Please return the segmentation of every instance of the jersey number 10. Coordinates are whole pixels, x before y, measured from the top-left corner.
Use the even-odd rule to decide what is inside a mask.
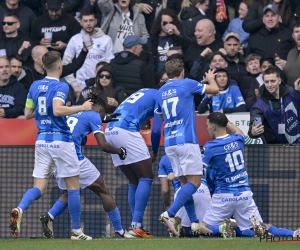
[[[232,153],[228,153],[226,156],[225,160],[229,165],[231,173],[232,172],[242,169],[244,166],[244,159],[243,154],[241,150],[239,150]],[[241,163],[239,163],[238,159],[238,155],[239,156]]]

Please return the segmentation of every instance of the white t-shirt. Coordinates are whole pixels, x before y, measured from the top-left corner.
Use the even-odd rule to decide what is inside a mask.
[[[130,18],[130,12],[126,13],[127,14],[122,13],[122,23],[120,24],[114,44],[114,52],[117,53],[123,51],[124,49],[123,43],[125,38],[129,35],[134,35],[133,28],[133,22]]]

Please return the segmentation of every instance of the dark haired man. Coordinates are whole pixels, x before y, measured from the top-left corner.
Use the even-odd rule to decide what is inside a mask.
[[[259,89],[260,98],[255,102],[250,111],[250,124],[248,134],[251,138],[255,138],[262,137],[264,143],[271,144],[285,143],[287,144],[300,143],[300,133],[299,112],[300,108],[299,101],[299,93],[295,92],[300,90],[300,81],[295,82],[295,89],[284,84],[281,80],[279,71],[275,68],[270,68],[263,72],[263,78],[264,84]]]

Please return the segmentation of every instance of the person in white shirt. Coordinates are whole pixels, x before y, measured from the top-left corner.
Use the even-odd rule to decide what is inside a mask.
[[[81,9],[81,19],[80,23],[82,27],[82,29],[80,33],[73,36],[70,40],[65,51],[63,59],[63,65],[70,63],[73,59],[79,55],[83,45],[83,35],[89,34],[92,42],[92,46],[89,50],[89,52],[83,65],[76,73],[76,80],[73,74],[66,77],[65,76],[65,80],[73,87],[74,91],[78,92],[78,88],[83,89],[86,87],[85,80],[90,78],[94,76],[94,69],[96,64],[101,61],[110,62],[110,60],[114,58],[113,44],[111,38],[103,32],[100,28],[96,28],[97,20],[94,13],[92,9]]]

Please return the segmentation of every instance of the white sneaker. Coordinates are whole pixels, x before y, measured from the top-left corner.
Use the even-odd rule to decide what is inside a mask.
[[[295,229],[295,237],[299,237],[300,239],[300,229],[299,227],[296,231]]]
[[[251,215],[249,219],[253,226],[253,230],[256,237],[259,237],[264,235],[266,230],[265,229],[261,224],[261,223],[255,215]]]
[[[205,227],[204,224],[199,222],[199,223],[192,222],[191,224],[191,228],[192,234],[203,234],[207,235],[212,234],[212,231]]]
[[[92,237],[88,236],[83,233],[82,228],[81,231],[79,234],[75,232],[72,230],[72,233],[71,240],[92,240]]]
[[[178,237],[180,236],[181,222],[181,218],[177,216],[175,217],[171,217],[169,216],[167,211],[165,211],[159,216],[159,220],[163,222],[162,223],[166,225],[170,232],[171,234],[172,232],[173,236]]]
[[[231,225],[231,223],[229,219],[226,219],[222,222],[221,227],[222,237],[225,238],[232,238],[236,237],[236,233],[234,229]]]
[[[125,230],[124,229],[124,233],[122,234],[118,233],[120,232],[115,232],[114,237],[117,238],[137,238],[133,235],[132,235]]]
[[[13,237],[18,237],[20,233],[20,226],[21,222],[22,214],[18,208],[13,208],[10,214],[10,226],[9,226],[11,233]]]

